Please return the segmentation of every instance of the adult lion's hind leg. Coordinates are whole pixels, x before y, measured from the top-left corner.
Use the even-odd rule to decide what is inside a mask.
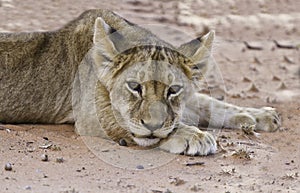
[[[199,128],[182,124],[180,124],[177,129],[175,133],[166,140],[168,141],[163,142],[160,146],[160,148],[166,151],[177,154],[182,154],[194,156],[195,155],[205,155],[212,154],[216,152],[217,148],[216,140],[215,139],[210,133],[199,130]]]

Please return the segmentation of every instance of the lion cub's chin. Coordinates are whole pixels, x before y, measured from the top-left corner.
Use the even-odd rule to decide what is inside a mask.
[[[137,144],[138,145],[144,147],[152,146],[160,142],[161,139],[159,138],[152,138],[154,139],[146,138],[138,138],[134,137],[133,139]]]

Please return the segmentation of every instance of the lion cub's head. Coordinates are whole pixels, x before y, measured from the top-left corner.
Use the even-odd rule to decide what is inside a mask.
[[[138,145],[145,146],[149,146],[154,145],[166,138],[174,132],[184,110],[185,101],[189,100],[194,91],[193,85],[195,81],[199,80],[207,67],[214,36],[214,32],[211,32],[201,38],[194,40],[176,48],[160,40],[148,31],[132,24],[125,26],[122,30],[118,31],[114,30],[101,18],[97,18],[94,31],[94,50],[92,55],[96,65],[99,80],[106,88],[109,93],[110,101],[114,115],[119,125],[130,133],[131,137]]]

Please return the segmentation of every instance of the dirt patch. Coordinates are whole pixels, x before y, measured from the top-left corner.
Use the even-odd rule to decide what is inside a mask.
[[[241,130],[229,130],[213,131],[221,146],[217,154],[204,157],[175,156],[158,165],[154,165],[164,156],[156,152],[145,163],[142,154],[138,157],[129,157],[136,155],[133,149],[131,155],[119,154],[127,149],[112,143],[110,148],[100,147],[101,157],[88,145],[86,139],[75,135],[73,125],[0,125],[0,182],[1,192],[171,192],[300,192],[300,101],[300,64],[299,43],[300,31],[299,2],[287,0],[277,1],[271,4],[268,0],[256,1],[242,0],[238,2],[232,1],[178,1],[172,0],[156,1],[118,0],[104,1],[76,1],[45,0],[41,1],[1,0],[0,5],[0,30],[14,32],[24,31],[53,30],[62,26],[85,10],[92,8],[102,8],[114,10],[130,20],[151,29],[161,37],[167,39],[176,44],[184,42],[209,29],[215,29],[218,38],[214,57],[223,78],[217,77],[214,70],[209,81],[214,95],[234,104],[253,107],[272,106],[277,108],[284,120],[281,130],[274,133],[261,133],[257,136],[247,135]],[[112,163],[117,159],[130,161],[133,159],[138,161],[124,167],[124,163],[117,165]],[[100,158],[105,154],[114,156],[111,161]],[[7,163],[11,164],[11,171],[4,168]],[[225,85],[226,91],[220,86]]]

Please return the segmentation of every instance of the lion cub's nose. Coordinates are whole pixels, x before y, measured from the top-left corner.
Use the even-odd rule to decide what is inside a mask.
[[[162,127],[164,123],[163,122],[161,123],[146,123],[142,118],[141,123],[141,124],[149,130],[152,131],[154,131]]]
[[[145,113],[141,120],[141,124],[146,128],[151,131],[154,131],[158,129],[162,128],[168,116],[167,107],[165,104],[160,101],[155,101],[151,103],[148,108],[148,113]]]

